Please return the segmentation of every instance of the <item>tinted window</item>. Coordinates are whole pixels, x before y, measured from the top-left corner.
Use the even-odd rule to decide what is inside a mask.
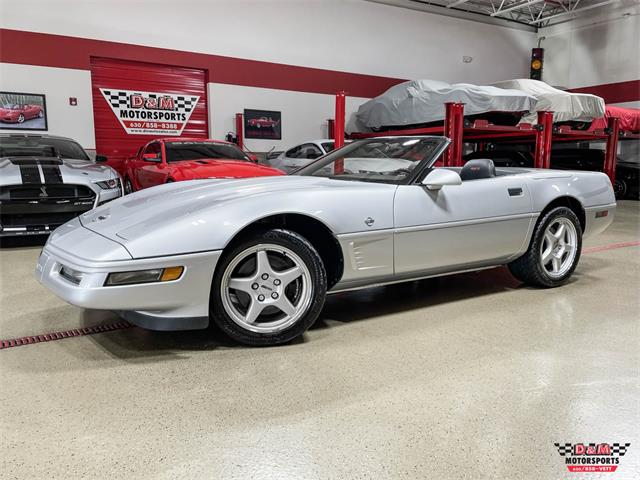
[[[294,147],[286,152],[284,156],[291,158],[299,158],[302,148],[301,144],[298,146]]]
[[[323,153],[320,148],[313,144],[305,144],[301,146],[301,150],[298,158],[315,159],[323,155]]]
[[[331,151],[335,148],[335,146],[334,142],[325,142],[321,144],[323,148],[327,153]]]
[[[156,142],[149,144],[146,148],[144,153],[147,154],[155,154],[156,158],[160,158],[161,152],[161,148],[160,143]]]
[[[225,159],[249,161],[248,157],[238,148],[232,145],[224,144],[200,142],[171,142],[165,144],[167,162],[171,162],[187,160],[210,159]]]
[[[58,156],[62,158],[88,160],[89,158],[81,146],[74,141],[65,139],[42,137],[30,137],[11,136],[7,137],[0,137],[0,156],[4,157],[9,156]]]

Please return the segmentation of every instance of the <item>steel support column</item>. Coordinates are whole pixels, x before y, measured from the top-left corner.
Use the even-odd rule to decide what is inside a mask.
[[[238,147],[243,150],[243,114],[241,113],[236,113],[235,117],[236,133]]]
[[[344,91],[340,91],[336,95],[335,117],[334,122],[334,134],[333,136],[335,149],[341,148],[344,144],[345,120],[345,112],[346,96]],[[344,161],[341,157],[334,162],[334,174],[338,175],[344,173]]]
[[[619,127],[619,118],[610,117],[608,120],[607,136],[604,168],[604,173],[608,175],[613,186],[615,182],[617,150],[620,129]]]
[[[444,132],[445,136],[449,138],[451,142],[444,154],[443,160],[444,166],[462,166],[462,142],[464,122],[464,103],[457,103],[449,102],[445,104],[445,113]]]
[[[342,147],[344,144],[345,120],[345,112],[346,96],[344,91],[339,91],[336,95],[335,117],[334,122],[334,140],[336,149]]]
[[[550,168],[550,160],[553,131],[553,112],[545,111],[540,111],[538,114],[538,122],[536,134],[534,168]]]

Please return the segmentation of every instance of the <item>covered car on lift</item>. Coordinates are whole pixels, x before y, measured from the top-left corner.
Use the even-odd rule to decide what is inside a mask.
[[[450,84],[440,81],[423,79],[404,82],[392,87],[379,96],[368,101],[360,106],[349,129],[353,131],[363,131],[390,128],[422,126],[444,121],[445,117],[445,102],[460,102],[465,104],[465,116],[473,118],[482,115],[495,123],[503,123],[515,125],[525,113],[533,110],[537,100],[531,95],[522,91],[491,86],[480,86],[466,83]]]
[[[571,122],[574,127],[587,128],[594,119],[605,116],[605,104],[603,98],[590,94],[567,92],[554,87],[542,81],[530,79],[514,79],[494,83],[492,86],[509,89],[517,89],[535,97],[537,101],[533,110],[521,119],[521,122],[533,124],[537,123],[537,111],[550,111],[554,112],[553,122],[558,123]]]

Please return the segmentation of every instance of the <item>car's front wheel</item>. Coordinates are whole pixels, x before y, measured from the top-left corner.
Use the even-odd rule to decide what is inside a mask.
[[[564,284],[572,275],[579,261],[582,245],[582,232],[579,220],[573,211],[566,207],[557,207],[546,213],[536,226],[529,248],[525,254],[509,264],[510,271],[518,279],[529,284],[541,287],[554,287]]]
[[[17,121],[19,123],[23,123],[25,120],[25,118],[23,114],[19,114]]]
[[[323,307],[327,286],[326,273],[321,259],[314,247],[303,237],[292,231],[280,228],[256,233],[232,247],[221,259],[214,276],[210,299],[210,314],[214,322],[223,332],[240,343],[257,346],[265,346],[285,343],[299,336],[313,324]]]
[[[124,190],[125,196],[134,192],[134,189],[131,181],[129,178],[125,178],[124,181]]]

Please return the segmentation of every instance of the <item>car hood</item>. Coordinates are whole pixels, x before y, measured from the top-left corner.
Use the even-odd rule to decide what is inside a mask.
[[[225,232],[235,232],[252,222],[268,215],[280,213],[304,213],[321,218],[328,215],[341,215],[348,200],[350,209],[361,224],[366,215],[359,219],[358,208],[379,212],[379,229],[385,226],[381,217],[392,219],[391,208],[395,185],[335,180],[319,177],[289,176],[274,176],[232,180],[199,180],[171,183],[139,191],[108,203],[79,216],[83,226],[126,247],[134,258],[192,252],[223,248],[230,238]],[[376,200],[385,196],[383,206],[376,208]],[[337,204],[336,208],[327,208],[332,202]],[[345,226],[346,231],[355,227]]]
[[[10,113],[19,113],[20,111],[21,110],[16,110],[10,109],[0,108],[0,114],[4,115]]]
[[[16,156],[0,158],[0,185],[24,184],[24,173],[35,172],[37,183],[40,182],[38,171],[42,170],[46,183],[58,182],[61,177],[62,183],[73,184],[88,184],[117,177],[115,171],[108,166],[97,164],[88,160],[66,159],[55,157]]]
[[[261,176],[282,175],[279,170],[266,166],[246,161],[236,160],[206,159],[201,159],[197,160],[188,160],[170,163],[170,165],[173,170],[179,171],[184,179],[221,178],[244,178]]]

